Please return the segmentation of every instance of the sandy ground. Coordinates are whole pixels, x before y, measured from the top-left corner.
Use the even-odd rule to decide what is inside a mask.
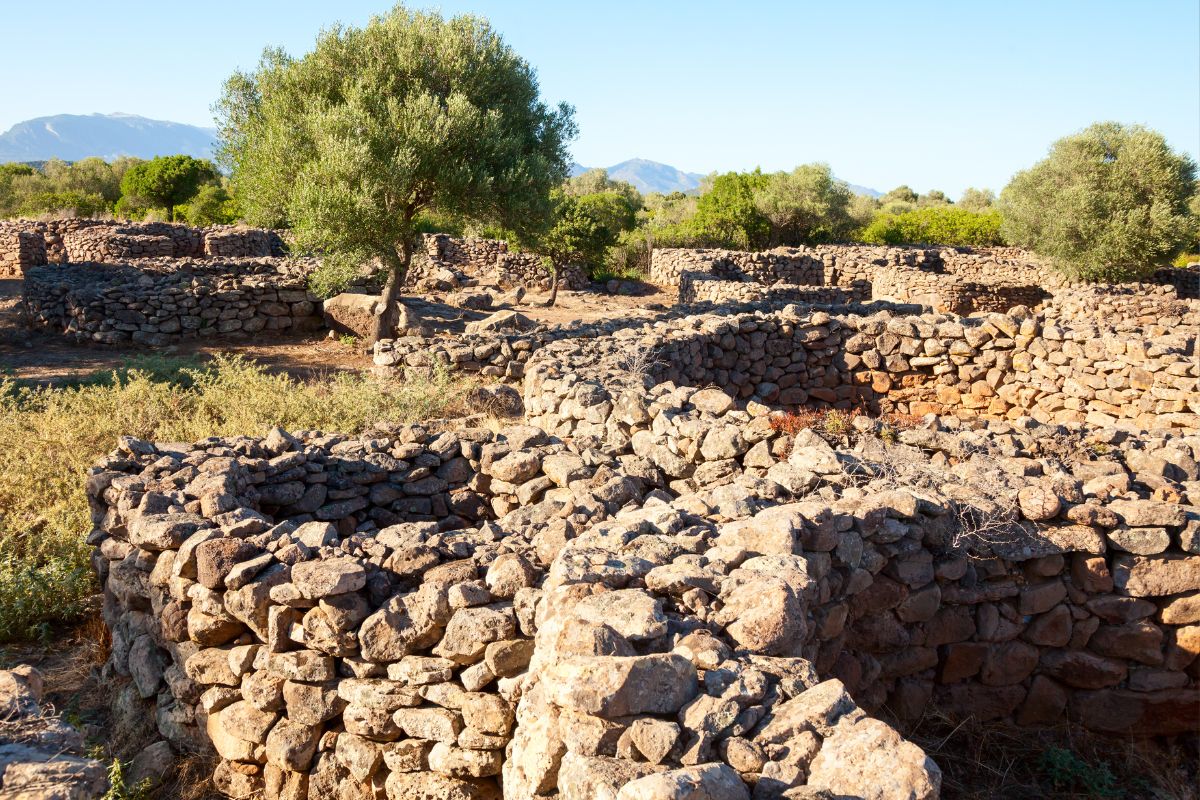
[[[78,380],[92,374],[126,366],[132,359],[153,355],[204,360],[218,353],[236,353],[301,379],[313,379],[333,372],[369,369],[371,360],[362,347],[326,337],[326,332],[286,336],[192,340],[162,348],[135,346],[118,347],[74,342],[54,332],[29,327],[21,303],[21,280],[0,278],[0,375],[10,375],[24,382],[53,385]],[[661,303],[670,303],[667,295],[659,291],[635,296],[611,295],[592,291],[576,292],[560,291],[555,307],[543,307],[544,296],[532,295],[512,308],[542,323],[560,324],[576,320],[594,321],[623,315]],[[470,312],[437,303],[437,298],[427,297],[420,307],[429,313],[434,328],[449,332],[461,329],[469,321],[486,316],[488,312]]]

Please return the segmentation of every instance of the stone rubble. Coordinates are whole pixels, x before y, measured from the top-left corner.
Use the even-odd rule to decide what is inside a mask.
[[[949,713],[1042,726],[1069,716],[1094,729],[1140,735],[1186,733],[1200,710],[1196,597],[1200,597],[1200,436],[1162,429],[1138,436],[1111,426],[928,417],[900,428],[863,416],[843,433],[787,432],[786,417],[738,391],[684,388],[647,373],[638,395],[599,340],[554,354],[557,379],[538,361],[524,383],[530,423],[500,430],[397,427],[358,437],[274,430],[264,439],[214,439],[175,449],[127,439],[89,476],[97,567],[105,580],[105,617],[113,631],[112,678],[125,683],[175,747],[212,747],[222,757],[214,779],[229,797],[379,797],[634,798],[855,796],[937,798],[941,772],[921,750],[869,713],[886,705],[898,719],[914,719],[931,703]]]
[[[48,715],[42,710],[43,682],[41,674],[33,667],[22,665],[10,670],[0,670],[0,797],[13,800],[98,800],[110,788],[105,765],[86,756],[82,734],[58,717]]]

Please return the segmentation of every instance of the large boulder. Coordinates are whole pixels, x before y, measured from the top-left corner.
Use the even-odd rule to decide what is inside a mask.
[[[342,293],[324,301],[323,314],[326,327],[338,334],[349,335],[366,338],[373,334],[375,317],[374,308],[379,299],[378,296],[358,293]]]
[[[831,789],[836,795],[876,800],[935,800],[940,794],[941,770],[918,746],[906,741],[892,728],[882,721],[865,717],[845,716],[823,743],[820,751],[812,762],[808,780],[809,787]]]
[[[528,331],[537,327],[537,323],[525,315],[509,310],[504,310],[495,313],[481,320],[469,323],[465,327],[465,333],[474,334],[498,332],[519,332]]]

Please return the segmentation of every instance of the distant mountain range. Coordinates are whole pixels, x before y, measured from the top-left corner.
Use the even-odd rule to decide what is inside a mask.
[[[705,174],[684,172],[672,166],[644,159],[634,158],[606,168],[608,175],[611,179],[628,182],[644,194],[655,192],[666,194],[675,191],[688,192],[699,188]],[[872,188],[853,184],[847,184],[851,191],[879,198],[883,193]],[[573,177],[592,169],[573,162],[570,172]]]
[[[149,158],[160,155],[185,154],[200,158],[212,158],[217,134],[215,129],[157,120],[129,114],[115,113],[80,115],[66,114],[35,118],[19,123],[0,135],[0,162],[16,161],[29,162],[45,161],[54,158],[70,161],[96,156],[109,160],[122,156]]]
[[[699,188],[704,175],[697,173],[688,173],[668,165],[644,159],[634,158],[606,168],[609,178],[630,183],[642,193],[660,192],[665,194],[676,191],[685,192]],[[571,175],[575,176],[591,169],[574,163],[571,168]]]
[[[97,114],[84,115],[64,114],[37,118],[18,123],[0,136],[0,161],[41,162],[54,158],[70,161],[96,156],[109,160],[122,156],[133,156],[143,158],[181,153],[200,158],[213,158],[217,135],[216,129],[158,120],[125,113]],[[706,175],[686,172],[669,165],[638,157],[607,167],[609,178],[628,182],[643,193],[691,192],[698,189]],[[882,193],[868,187],[849,184],[852,191],[877,197]],[[569,173],[574,176],[590,169],[574,162]]]

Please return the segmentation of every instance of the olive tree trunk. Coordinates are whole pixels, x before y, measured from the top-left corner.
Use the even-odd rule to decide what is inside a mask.
[[[406,236],[400,244],[398,250],[385,259],[388,269],[388,276],[374,311],[375,315],[374,329],[367,345],[372,348],[380,339],[389,338],[394,334],[398,318],[398,300],[412,256],[412,241]]]
[[[559,282],[559,272],[557,267],[552,267],[550,271],[551,273],[551,280],[550,297],[544,302],[544,307],[552,307],[556,304]]]

